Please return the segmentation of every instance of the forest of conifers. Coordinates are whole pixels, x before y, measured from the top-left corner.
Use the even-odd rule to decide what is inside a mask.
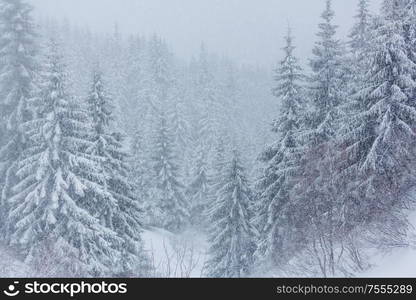
[[[30,5],[24,0],[0,0],[0,244],[40,277],[162,277],[142,236],[144,230],[159,228],[177,235],[191,228],[195,234],[206,237],[208,245],[201,277],[303,276],[354,276],[370,268],[368,257],[374,250],[381,252],[409,244],[409,213],[414,207],[416,136],[416,0],[383,0],[378,14],[369,10],[369,0],[360,0],[348,39],[339,39],[331,0],[320,1],[322,12],[313,50],[307,58],[297,56],[296,39],[289,25],[281,53],[276,53],[276,66],[263,67],[237,64],[233,58],[214,54],[203,43],[199,52],[187,61],[178,57],[163,37],[156,35],[122,35],[116,26],[108,34],[98,33],[53,19],[37,20]]]

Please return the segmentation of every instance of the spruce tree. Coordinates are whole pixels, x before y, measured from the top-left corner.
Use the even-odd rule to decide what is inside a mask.
[[[151,169],[150,155],[147,151],[149,147],[146,144],[145,130],[141,130],[137,129],[132,139],[130,150],[132,154],[129,160],[131,165],[129,178],[135,188],[136,197],[141,199],[142,204],[144,212],[144,216],[146,219],[145,224],[151,224],[152,208],[151,194],[152,190],[152,172],[149,172]]]
[[[205,225],[202,221],[204,218],[204,214],[206,210],[210,200],[211,185],[209,176],[208,172],[207,157],[205,153],[204,149],[199,149],[194,172],[194,176],[192,181],[188,188],[187,193],[189,200],[191,208],[191,220],[192,224],[201,226]]]
[[[404,34],[405,42],[407,46],[408,54],[409,58],[414,62],[416,62],[416,53],[415,49],[416,43],[416,0],[403,0],[402,4],[403,10],[403,14],[402,18],[403,22]],[[416,79],[416,75],[412,78]]]
[[[210,191],[209,195],[210,195],[209,201],[207,207],[210,207],[217,197],[218,192],[222,186],[224,177],[225,168],[227,164],[227,160],[229,159],[228,154],[227,148],[225,144],[226,135],[224,134],[220,136],[215,147],[215,151],[211,168],[212,172],[210,183]]]
[[[310,61],[310,65],[312,69],[312,74],[310,77],[310,95],[313,107],[313,112],[309,114],[308,120],[311,131],[307,142],[314,146],[330,141],[336,135],[336,122],[339,117],[339,106],[346,97],[345,88],[346,81],[344,49],[341,43],[336,37],[337,26],[333,24],[334,13],[331,0],[327,0],[325,9],[321,16],[323,21],[319,26],[318,39],[313,50],[314,57]]]
[[[346,124],[348,124],[348,119],[357,113],[363,110],[362,106],[364,102],[359,97],[358,93],[364,86],[366,78],[366,74],[370,67],[370,58],[368,55],[371,45],[374,23],[374,19],[369,10],[369,0],[359,0],[357,14],[355,18],[356,21],[351,31],[349,38],[349,55],[346,61],[346,65],[345,67],[348,80],[347,83],[347,96],[343,104],[340,106],[343,114],[338,123],[341,125],[339,130],[342,134],[343,130],[348,130]]]
[[[104,85],[101,72],[97,70],[94,70],[92,86],[87,100],[90,117],[93,126],[92,135],[92,141],[93,145],[88,148],[88,153],[98,159],[105,181],[101,183],[105,194],[97,195],[90,195],[96,202],[92,208],[91,213],[96,215],[101,220],[101,224],[106,227],[115,231],[119,236],[123,238],[122,251],[122,259],[121,274],[133,276],[144,275],[146,270],[143,269],[147,264],[143,249],[143,243],[140,237],[141,231],[142,214],[133,184],[129,182],[129,168],[127,164],[129,158],[127,153],[123,151],[123,138],[121,134],[112,131],[111,127],[113,122],[112,111],[114,110],[111,102],[111,98],[107,95]]]
[[[322,15],[323,22],[319,25],[318,39],[313,50],[314,57],[310,61],[312,72],[310,79],[310,99],[312,106],[312,111],[307,114],[304,133],[300,137],[299,141],[302,151],[300,162],[300,175],[294,179],[296,183],[292,191],[295,205],[292,205],[284,215],[290,220],[290,227],[296,230],[290,240],[293,245],[288,249],[312,249],[312,258],[320,267],[322,261],[328,262],[320,270],[323,276],[331,275],[335,277],[335,256],[342,258],[342,253],[338,255],[335,240],[341,244],[345,227],[342,221],[346,216],[342,213],[344,197],[338,176],[333,171],[338,167],[334,149],[341,125],[340,118],[344,116],[341,107],[347,103],[349,75],[343,46],[336,36],[337,27],[333,23],[334,13],[331,0],[327,0],[325,9]],[[318,244],[324,245],[314,252],[313,247]]]
[[[190,168],[188,159],[189,153],[188,145],[191,141],[190,136],[190,127],[185,103],[183,94],[178,90],[185,90],[185,87],[180,87],[182,88],[175,87],[170,100],[169,98],[169,105],[170,121],[172,124],[172,131],[174,135],[174,142],[176,147],[179,154],[179,159],[184,168]]]
[[[116,109],[115,114],[117,116],[115,119],[119,128],[124,128],[127,132],[131,132],[131,127],[132,123],[129,118],[134,109],[127,110],[129,106],[130,97],[126,82],[128,78],[128,71],[130,67],[133,67],[133,63],[127,60],[127,52],[124,43],[124,39],[120,31],[119,25],[115,22],[112,32],[106,37],[105,46],[100,48],[99,50],[104,50],[104,59],[101,61],[106,64],[107,68],[106,72],[108,79],[108,84],[109,88],[112,92],[112,96],[114,100],[114,104]],[[88,78],[85,82],[89,82]],[[89,88],[88,84],[86,88]]]
[[[154,109],[160,113],[162,109],[166,105],[169,98],[173,83],[172,72],[172,57],[165,42],[159,37],[153,36],[149,43],[148,66],[150,91],[149,100]]]
[[[256,231],[251,222],[252,193],[249,186],[244,169],[241,164],[239,154],[235,150],[232,159],[225,171],[222,186],[218,193],[218,197],[211,205],[208,212],[211,224],[210,233],[210,241],[209,258],[205,266],[206,275],[210,277],[227,278],[238,278],[248,276],[252,262],[253,254],[255,250],[255,241]]]
[[[31,119],[31,112],[28,103],[36,91],[35,85],[37,68],[35,59],[37,51],[35,41],[36,36],[31,15],[32,7],[23,0],[1,0],[0,5],[0,121],[0,191],[2,191],[2,209],[3,213],[7,212],[6,202],[11,193],[10,188],[16,184],[16,162],[25,148],[25,138],[22,128],[22,124]]]
[[[370,220],[389,212],[393,213],[397,206],[403,205],[395,193],[402,189],[412,169],[411,162],[414,158],[415,127],[416,113],[414,100],[415,76],[416,66],[409,55],[403,24],[403,2],[388,0],[383,1],[382,16],[377,18],[374,35],[368,54],[370,58],[370,68],[365,79],[365,84],[355,99],[362,109],[351,118],[347,128],[343,133],[342,143],[347,159],[345,170],[359,177],[356,188],[360,191],[360,210],[355,212],[361,216],[360,220]]]
[[[156,187],[156,193],[155,197],[157,202],[156,205],[158,209],[158,215],[155,216],[162,227],[168,230],[175,231],[179,231],[185,227],[189,222],[190,216],[189,209],[189,205],[183,193],[184,187],[179,178],[179,167],[177,164],[173,142],[173,138],[169,129],[165,116],[161,114],[159,128],[155,139],[153,157],[153,163],[155,175]]]
[[[91,138],[91,146],[87,149],[88,153],[96,158],[100,167],[100,171],[105,179],[95,183],[101,188],[98,190],[104,193],[98,194],[86,195],[86,205],[89,209],[100,221],[103,226],[113,229],[113,218],[116,212],[117,206],[117,202],[111,194],[108,184],[111,177],[110,169],[114,159],[113,154],[114,154],[116,142],[108,128],[112,119],[112,108],[109,99],[105,93],[101,73],[94,69],[92,84],[86,103],[89,116],[92,127],[90,132]]]
[[[365,78],[365,74],[369,68],[369,63],[368,50],[371,45],[372,23],[373,18],[369,11],[369,0],[359,0],[357,15],[355,17],[356,22],[351,30],[349,44],[351,53],[350,62],[350,71],[351,81],[349,94],[353,95],[361,88]]]
[[[133,136],[135,135],[136,131],[142,129],[137,127],[139,122],[143,122],[146,104],[142,97],[142,91],[144,90],[146,81],[146,56],[147,44],[145,39],[139,35],[133,35],[129,39],[125,57],[125,79],[123,83],[125,86],[126,101],[120,108],[123,114],[122,117],[125,124],[125,131],[128,135]],[[107,81],[110,79],[107,73]]]
[[[90,145],[90,124],[87,116],[77,103],[66,94],[64,68],[57,44],[52,41],[45,65],[45,69],[40,99],[34,104],[37,114],[36,119],[24,123],[29,145],[17,163],[17,174],[19,181],[11,190],[15,194],[7,199],[10,209],[7,219],[10,228],[7,241],[10,246],[15,246],[28,263],[41,267],[45,251],[49,251],[48,259],[54,261],[55,276],[111,276],[114,272],[114,263],[121,261],[120,245],[123,241],[111,230],[101,225],[97,219],[89,213],[84,202],[86,193],[98,194],[103,192],[95,182],[104,180],[100,167],[95,158],[85,152]]]
[[[286,46],[283,48],[285,55],[275,73],[275,78],[277,86],[274,90],[274,94],[282,103],[279,117],[274,121],[272,130],[277,136],[277,141],[262,153],[261,159],[266,165],[264,172],[258,183],[259,195],[258,214],[256,223],[261,233],[258,255],[263,258],[272,257],[277,262],[283,257],[281,252],[283,235],[289,236],[287,224],[285,217],[285,207],[289,205],[291,200],[289,194],[292,187],[293,176],[297,174],[300,157],[298,137],[302,124],[305,103],[301,84],[303,80],[302,70],[294,54],[293,39],[289,30],[286,40]]]
[[[218,128],[218,123],[219,119],[222,114],[219,110],[219,92],[213,72],[211,68],[208,54],[204,45],[202,45],[197,66],[197,76],[195,84],[195,96],[198,102],[198,112],[199,116],[198,123],[198,142],[204,145],[209,150],[215,141],[215,134]]]
[[[371,37],[372,16],[369,11],[369,0],[359,0],[357,14],[355,17],[356,22],[353,27],[350,34],[349,38],[350,38],[349,44],[351,48],[354,57],[360,61],[365,60],[365,51],[370,47]]]
[[[212,177],[212,187],[213,191],[212,196],[216,197],[215,196],[216,191],[219,189],[219,185],[220,185],[223,179],[223,176],[224,168],[226,164],[226,155],[227,157],[226,150],[225,139],[226,135],[221,135],[218,139],[215,149],[214,162],[213,160],[212,168],[213,172]]]

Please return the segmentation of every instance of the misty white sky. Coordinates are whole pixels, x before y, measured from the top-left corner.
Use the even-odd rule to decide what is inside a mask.
[[[78,25],[87,25],[94,31],[112,31],[116,22],[119,26],[120,30],[126,34],[135,33],[151,34],[156,33],[162,36],[170,43],[177,54],[185,58],[197,53],[202,40],[211,51],[232,57],[238,62],[265,65],[273,64],[279,59],[283,42],[282,38],[289,22],[293,28],[298,48],[298,54],[304,61],[309,55],[314,42],[320,15],[324,7],[325,0],[30,0],[36,9],[36,14],[40,17],[66,18],[72,23]],[[358,0],[333,0],[337,16],[336,22],[340,27],[339,33],[341,38],[346,36],[353,21]],[[377,10],[381,0],[372,0],[372,10]]]

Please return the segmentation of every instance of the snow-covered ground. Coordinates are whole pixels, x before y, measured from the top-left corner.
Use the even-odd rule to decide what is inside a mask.
[[[144,231],[142,237],[145,243],[146,250],[148,251],[156,271],[155,276],[172,278],[187,278],[191,277],[196,278],[202,277],[204,264],[206,257],[206,252],[207,246],[206,237],[202,234],[196,231],[192,230],[187,231],[179,235],[175,235],[167,231],[156,228],[151,228]]]
[[[392,277],[396,278],[401,277],[416,277],[416,245],[415,241],[416,231],[416,211],[409,215],[409,220],[412,225],[413,229],[409,232],[408,236],[408,240],[409,246],[404,248],[397,248],[387,254],[379,254],[374,256],[372,263],[373,267],[362,275],[365,277]]]
[[[391,253],[387,255],[379,256],[376,259],[375,266],[363,274],[363,277],[391,277],[395,278],[406,277],[416,277],[416,249],[410,247],[408,248],[396,249]]]
[[[208,244],[204,235],[194,230],[190,230],[180,235],[176,235],[164,230],[157,228],[151,228],[144,231],[142,236],[147,250],[157,271],[154,275],[160,277],[180,278],[187,277],[199,278],[203,276],[203,270]],[[359,277],[416,277],[416,245],[405,248],[397,248],[387,254],[377,254],[373,256],[371,263],[373,267],[362,274],[355,274]],[[7,250],[0,247],[0,277],[28,277],[34,274],[30,268],[16,258]],[[413,213],[411,220],[416,229],[416,213]],[[416,231],[410,234],[410,236],[414,235]]]
[[[201,277],[203,273],[203,267],[208,246],[205,236],[199,232],[193,231],[188,231],[180,235],[175,235],[169,232],[156,228],[152,228],[143,232],[143,237],[147,249],[151,254],[155,266],[158,271],[158,276],[165,277]],[[356,274],[357,277],[416,277],[416,244],[412,245],[411,241],[416,234],[416,211],[410,215],[411,223],[415,229],[409,233],[409,246],[405,248],[398,248],[394,249],[389,253],[376,253],[372,256],[371,262],[372,268],[361,274]],[[275,271],[273,276],[279,276]],[[267,272],[270,277],[272,273]]]
[[[205,260],[205,255],[207,247],[205,236],[195,231],[190,230],[179,235],[175,235],[167,231],[156,228],[151,228],[144,231],[142,237],[145,243],[146,250],[148,251],[156,271],[154,276],[166,278],[187,278],[192,277],[197,278],[202,277],[203,268]],[[8,278],[40,276],[35,274],[30,268],[13,255],[11,251],[0,246],[0,278]]]

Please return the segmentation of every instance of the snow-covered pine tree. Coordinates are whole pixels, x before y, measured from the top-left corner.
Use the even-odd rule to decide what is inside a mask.
[[[109,90],[111,90],[116,110],[114,115],[116,116],[115,120],[118,126],[116,127],[124,129],[127,133],[132,131],[132,123],[129,117],[134,109],[130,109],[130,99],[128,94],[129,92],[127,88],[127,82],[128,69],[134,65],[132,61],[127,62],[126,48],[125,46],[124,39],[120,31],[119,25],[115,22],[112,33],[107,36],[105,46],[101,48],[104,49],[104,57],[102,61],[107,67],[106,72],[108,79]]]
[[[144,129],[136,126],[143,122],[146,104],[142,97],[142,92],[145,88],[146,76],[146,59],[147,45],[146,41],[143,37],[134,35],[129,38],[128,45],[126,52],[125,62],[126,67],[125,74],[125,88],[126,100],[121,109],[123,113],[123,123],[125,123],[126,133],[131,136],[134,136],[137,130],[141,130]]]
[[[145,271],[148,264],[143,248],[143,243],[140,236],[141,232],[142,213],[140,207],[133,185],[129,182],[128,154],[124,152],[122,135],[116,132],[112,132],[113,119],[112,115],[113,107],[111,99],[107,94],[105,89],[101,72],[97,68],[93,73],[93,80],[89,95],[87,99],[89,115],[93,125],[92,136],[92,141],[93,145],[88,148],[88,153],[99,160],[102,173],[106,181],[98,184],[103,184],[102,189],[105,193],[98,195],[86,195],[95,199],[94,204],[90,213],[95,215],[101,220],[101,224],[106,227],[115,231],[124,241],[120,250],[122,253],[122,264],[120,274],[127,276],[141,276],[146,275]]]
[[[215,152],[213,156],[213,159],[211,167],[210,186],[210,197],[208,207],[210,207],[217,197],[218,192],[221,188],[224,180],[224,176],[225,168],[228,162],[229,158],[229,153],[228,149],[225,144],[225,140],[227,140],[227,135],[223,134],[219,138],[215,147]],[[207,209],[204,214],[207,215]]]
[[[207,165],[208,166],[212,165],[213,152],[217,137],[220,130],[221,126],[226,126],[224,120],[229,121],[230,117],[225,110],[225,104],[222,108],[221,103],[221,91],[213,69],[213,63],[209,56],[204,44],[202,43],[198,60],[195,63],[195,78],[193,82],[193,91],[196,102],[195,107],[195,116],[193,138],[195,150],[204,149]],[[200,152],[196,151],[193,155],[194,160],[193,164],[197,166]]]
[[[284,237],[289,238],[289,229],[285,214],[285,208],[291,201],[289,194],[292,187],[292,181],[299,165],[300,156],[298,148],[297,137],[303,121],[305,102],[303,98],[303,91],[301,85],[304,79],[301,68],[294,54],[293,38],[289,29],[286,39],[286,46],[283,48],[285,55],[275,73],[275,78],[277,85],[273,92],[282,102],[279,117],[274,121],[272,130],[277,134],[277,140],[261,154],[261,159],[266,165],[264,172],[258,183],[259,197],[259,203],[257,207],[258,215],[255,220],[261,234],[260,245],[257,255],[262,258],[272,258],[277,264],[283,257],[281,252]]]
[[[43,77],[41,96],[34,104],[37,114],[35,119],[23,124],[28,137],[28,146],[17,163],[17,175],[20,180],[11,190],[14,194],[7,199],[10,209],[7,220],[10,229],[7,236],[8,245],[15,247],[28,263],[38,266],[44,265],[45,251],[49,251],[47,258],[54,262],[54,276],[111,276],[114,272],[114,264],[121,260],[120,245],[123,241],[115,232],[100,225],[99,220],[89,213],[84,202],[86,193],[98,194],[103,192],[95,182],[106,179],[100,173],[100,167],[96,160],[84,151],[91,146],[89,134],[91,130],[87,115],[80,108],[66,93],[64,69],[56,42],[51,42],[47,60],[44,64],[45,71]]]
[[[341,106],[345,104],[348,95],[347,90],[349,78],[343,44],[336,38],[336,27],[333,23],[334,13],[331,0],[327,0],[325,9],[322,15],[323,22],[319,24],[318,40],[313,50],[314,57],[310,61],[312,72],[310,79],[310,99],[313,110],[307,113],[304,132],[298,139],[302,148],[302,155],[300,161],[300,176],[295,178],[296,185],[292,191],[295,203],[292,207],[288,207],[289,211],[284,213],[290,221],[290,228],[296,228],[295,235],[289,238],[294,244],[291,249],[312,249],[317,243],[323,245],[322,250],[314,251],[312,256],[318,266],[323,261],[329,262],[321,271],[323,276],[330,274],[335,277],[335,266],[334,259],[336,251],[335,241],[340,242],[337,238],[341,237],[344,227],[340,227],[341,219],[345,217],[340,211],[343,206],[343,194],[336,189],[340,187],[336,174],[332,172],[337,167],[334,148],[340,124],[339,120],[342,112]],[[326,269],[331,264],[330,273]]]
[[[155,173],[156,191],[155,199],[158,211],[155,217],[160,226],[168,230],[175,231],[179,231],[185,227],[189,222],[190,216],[189,209],[189,205],[183,193],[184,187],[180,181],[179,168],[177,164],[172,136],[167,123],[166,117],[162,114],[160,118],[159,128],[154,143],[154,149],[152,159]]]
[[[114,132],[112,135],[114,139],[114,149],[113,153],[114,159],[110,164],[112,170],[108,185],[109,190],[113,197],[117,200],[119,211],[115,216],[113,228],[124,240],[122,245],[121,272],[117,275],[137,277],[149,276],[152,267],[148,256],[144,248],[144,243],[141,237],[144,217],[142,204],[139,200],[134,186],[129,180],[129,175],[130,169],[128,165],[129,155],[123,150],[124,138],[120,133]]]
[[[349,44],[351,52],[350,62],[351,74],[351,87],[350,94],[354,94],[363,84],[365,74],[369,68],[369,58],[367,52],[371,42],[372,16],[369,11],[369,0],[360,0],[358,4],[358,9],[357,14],[355,17],[356,22],[351,30]]]
[[[369,10],[369,0],[359,0],[357,14],[355,17],[356,22],[351,31],[349,38],[349,55],[346,60],[345,69],[348,70],[347,75],[347,96],[343,104],[341,104],[341,108],[344,114],[339,123],[342,125],[339,131],[341,132],[349,126],[344,127],[345,124],[348,124],[348,119],[355,114],[363,109],[363,101],[357,98],[357,92],[363,88],[366,80],[366,74],[370,68],[370,58],[368,54],[371,43],[374,23],[374,19]]]
[[[216,197],[215,196],[216,191],[218,190],[223,180],[223,176],[224,168],[226,164],[227,156],[226,146],[225,143],[226,136],[224,133],[223,135],[219,137],[215,148],[215,152],[212,167],[212,196]]]
[[[192,156],[194,149],[189,146],[191,142],[191,132],[189,106],[186,101],[187,87],[184,82],[185,80],[182,75],[178,70],[175,70],[174,80],[168,98],[168,107],[169,121],[172,125],[171,126],[175,144],[178,162],[181,166],[181,174],[184,181],[188,181],[191,177],[192,170],[194,166],[191,164],[193,163]]]
[[[190,142],[190,126],[187,117],[186,109],[186,105],[184,101],[183,96],[178,93],[173,97],[170,100],[169,106],[171,106],[170,111],[170,119],[172,123],[172,129],[174,134],[175,140],[175,145],[177,146],[177,150],[181,152],[182,160],[186,164],[185,157],[188,153],[186,153],[187,149],[186,149]],[[185,90],[185,88],[183,87],[180,89]]]
[[[142,40],[138,46],[138,40],[130,50],[130,56],[134,61],[129,76],[130,80],[133,85],[130,96],[135,99],[134,106],[127,107],[123,108],[129,110],[133,118],[130,122],[131,132],[131,140],[130,147],[132,168],[130,168],[130,177],[132,182],[135,186],[137,197],[141,199],[143,205],[145,221],[146,225],[155,225],[156,205],[154,198],[152,195],[155,186],[154,177],[151,172],[148,171],[152,169],[152,146],[154,137],[154,133],[157,129],[157,115],[159,108],[156,92],[153,69],[157,68],[153,62],[154,49],[157,45],[158,39],[154,36],[150,41]]]
[[[163,39],[157,36],[153,36],[150,40],[148,50],[149,51],[148,58],[148,68],[150,83],[150,99],[151,104],[156,111],[160,113],[162,108],[167,104],[173,83],[172,72],[172,56],[166,44]]]
[[[310,61],[310,65],[312,69],[312,74],[310,77],[310,95],[314,110],[308,117],[308,124],[312,130],[308,139],[307,143],[311,143],[311,145],[318,145],[332,139],[336,132],[336,121],[339,116],[339,106],[346,97],[345,86],[346,82],[344,49],[341,43],[336,37],[337,26],[333,24],[333,19],[335,14],[332,8],[332,0],[327,0],[325,9],[322,15],[323,22],[319,24],[319,31],[317,35],[319,39],[315,44],[313,51],[314,56]]]
[[[5,203],[9,195],[11,187],[16,184],[15,171],[16,173],[16,164],[15,164],[25,147],[25,139],[21,125],[32,117],[27,103],[36,91],[35,83],[37,70],[35,58],[37,51],[35,41],[36,34],[35,33],[31,15],[32,7],[23,0],[0,0],[0,7],[0,118],[0,191],[2,191],[2,202]],[[3,212],[8,210],[6,206],[2,205]]]
[[[215,144],[215,133],[217,132],[219,119],[222,112],[219,111],[219,99],[218,90],[213,73],[210,66],[209,56],[204,45],[202,45],[200,52],[199,59],[197,63],[197,76],[195,84],[195,97],[198,102],[198,122],[197,126],[198,132],[198,142],[204,145],[210,152],[211,146]]]
[[[131,165],[129,178],[135,188],[136,197],[141,200],[145,219],[144,224],[151,225],[153,220],[152,219],[154,206],[154,202],[151,197],[152,191],[152,172],[148,171],[152,169],[150,159],[150,155],[148,152],[149,145],[145,143],[147,137],[145,135],[145,130],[137,129],[132,139],[130,148],[131,153],[130,162]]]
[[[187,195],[189,199],[191,219],[191,224],[198,226],[205,227],[206,223],[203,222],[206,210],[210,202],[211,185],[210,178],[208,173],[208,169],[207,156],[204,149],[200,148],[197,155],[196,164],[194,171],[193,178],[187,190]]]
[[[410,59],[414,62],[416,62],[416,5],[416,0],[403,0],[402,4],[403,10],[402,12],[403,16],[402,16],[404,31],[405,42],[408,47],[408,55]],[[416,80],[416,74],[413,78]]]
[[[365,58],[365,52],[370,45],[371,39],[371,31],[372,16],[369,10],[369,0],[359,0],[357,14],[355,17],[356,22],[353,27],[350,34],[349,38],[350,38],[349,44],[351,48],[353,54],[355,58],[361,61]]]
[[[364,88],[357,94],[356,101],[362,101],[361,105],[362,109],[353,116],[342,136],[342,143],[347,161],[346,168],[348,172],[358,175],[357,189],[359,193],[359,210],[355,211],[357,220],[364,222],[374,220],[384,215],[393,215],[403,204],[404,197],[399,197],[398,192],[402,190],[413,169],[412,163],[415,157],[415,132],[416,110],[413,96],[415,87],[414,75],[416,70],[416,66],[409,56],[403,28],[403,1],[384,0],[382,14],[376,21],[374,37],[371,41],[372,46],[367,54],[370,59],[370,68],[367,74]],[[397,223],[393,228],[400,229]]]
[[[207,276],[219,278],[239,278],[248,276],[252,264],[253,254],[255,250],[255,243],[256,231],[251,222],[252,193],[243,167],[242,166],[238,152],[234,151],[232,159],[224,173],[224,180],[215,202],[210,205],[208,212],[211,221],[209,258],[205,266],[205,272]]]
[[[88,153],[97,159],[104,180],[95,183],[101,187],[98,191],[103,192],[99,194],[86,195],[86,205],[91,213],[98,218],[103,226],[113,229],[113,218],[116,213],[117,207],[117,202],[112,196],[109,191],[108,182],[111,176],[109,172],[115,142],[108,128],[112,119],[112,108],[109,99],[105,93],[102,81],[102,75],[96,70],[98,67],[94,68],[92,84],[86,102],[88,114],[91,122],[92,128],[90,133],[91,137],[91,146],[87,149]]]
[[[246,106],[239,102],[241,97],[237,71],[238,69],[232,62],[224,58],[219,63],[217,74],[218,78],[218,96],[219,98],[217,106],[217,116],[220,126],[220,130],[226,128],[229,134],[236,137],[245,136],[246,130],[244,126],[246,121],[242,116],[246,108]]]

